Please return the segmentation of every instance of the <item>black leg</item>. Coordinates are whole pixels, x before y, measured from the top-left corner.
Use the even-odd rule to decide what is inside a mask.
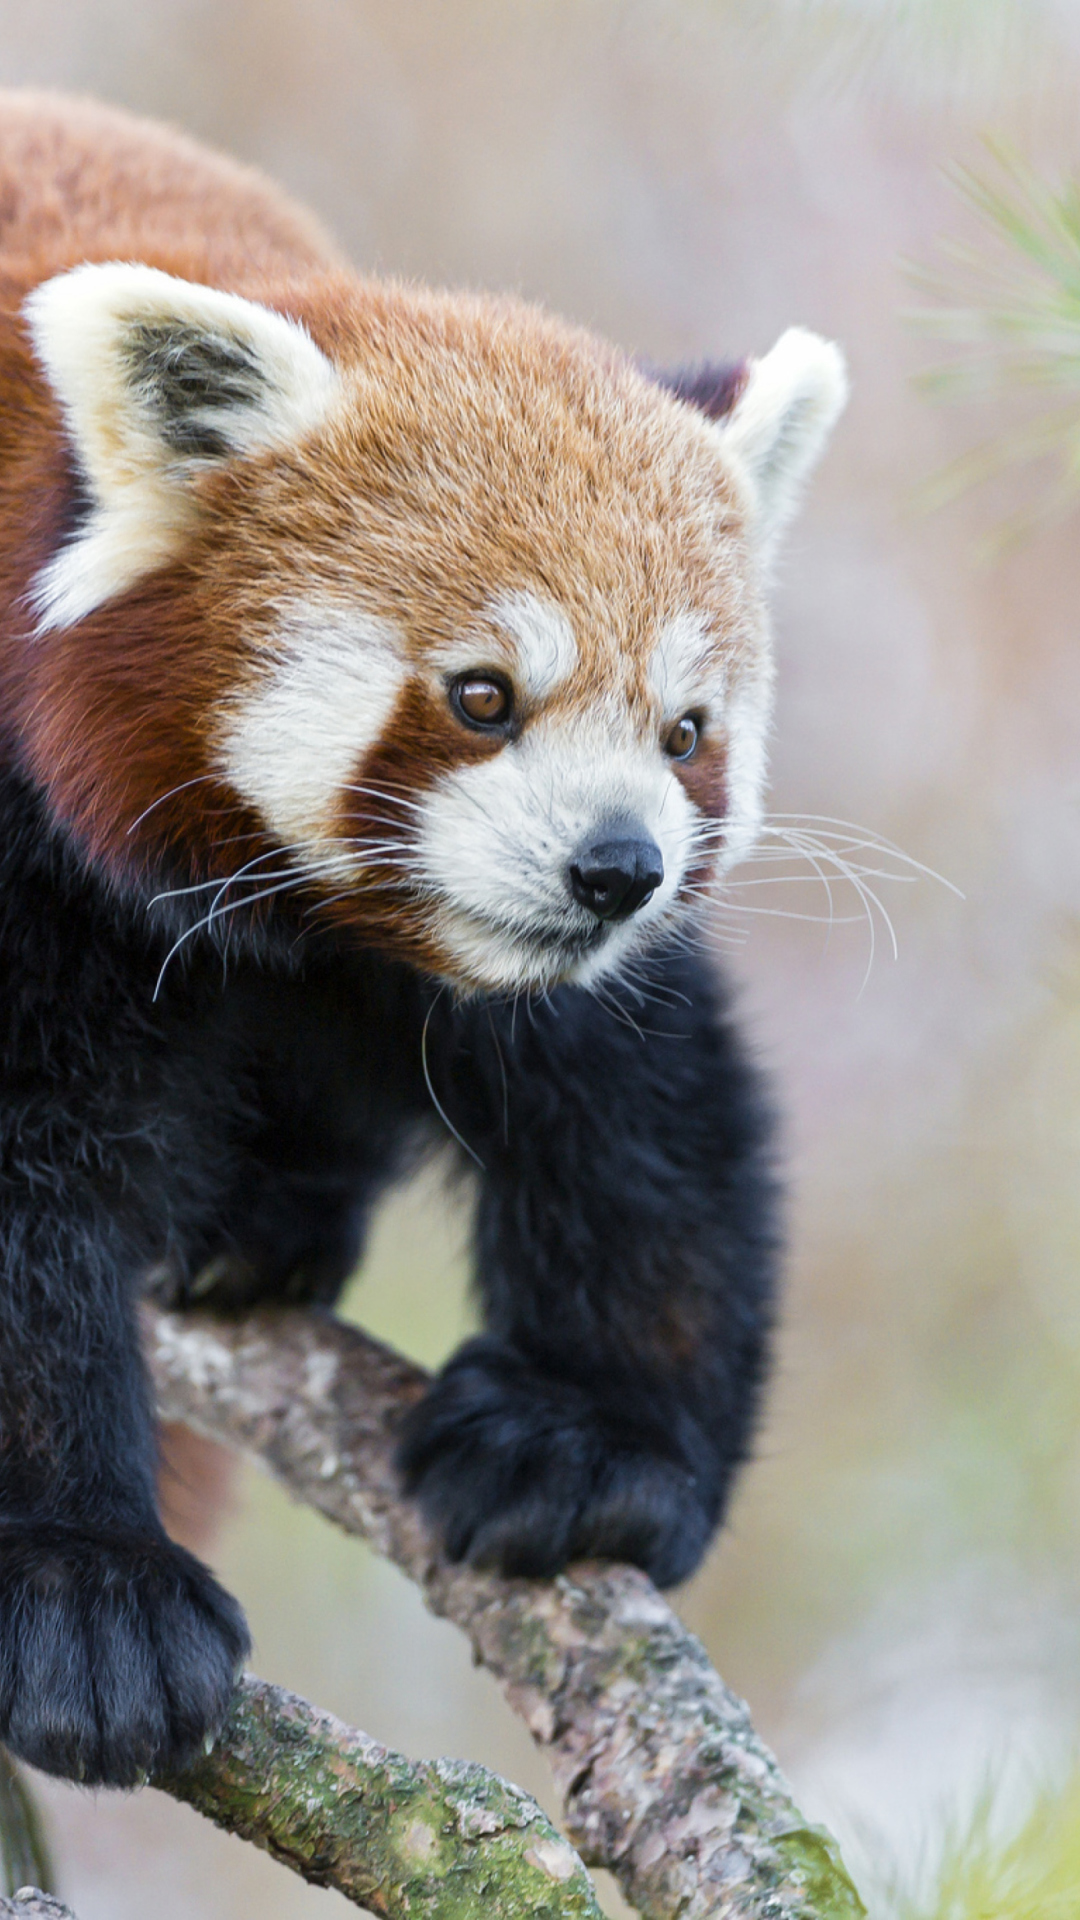
[[[122,1235],[88,1195],[70,1198],[10,1185],[0,1201],[0,1640],[0,1738],[15,1754],[44,1770],[94,1784],[130,1786],[156,1767],[182,1765],[222,1721],[249,1641],[240,1609],[195,1558],[166,1539],[155,1508],[153,1426],[138,1350]]]
[[[229,984],[229,1053],[245,1061],[242,1078],[248,1115],[227,1188],[217,1203],[208,1236],[188,1247],[186,1260],[161,1271],[154,1291],[163,1305],[204,1305],[220,1313],[244,1312],[262,1300],[332,1305],[360,1260],[371,1204],[381,1190],[404,1169],[420,1141],[423,1120],[435,1117],[423,1078],[421,1038],[427,1003],[414,973],[367,954],[309,963],[299,980],[244,975]]]
[[[478,1271],[489,1332],[454,1356],[407,1426],[400,1457],[407,1482],[443,1535],[450,1554],[518,1574],[549,1575],[574,1557],[600,1555],[635,1561],[666,1585],[691,1573],[720,1519],[733,1472],[748,1452],[766,1362],[777,1250],[775,1182],[770,1162],[771,1123],[758,1078],[733,1036],[708,967],[698,957],[669,955],[654,961],[637,988],[609,987],[601,1000],[569,989],[532,1008],[463,1007],[440,1028],[436,1061],[440,1095],[457,1129],[483,1164],[477,1218]]]

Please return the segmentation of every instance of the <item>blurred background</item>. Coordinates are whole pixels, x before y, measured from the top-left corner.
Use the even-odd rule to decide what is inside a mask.
[[[875,908],[876,951],[856,892],[815,882],[748,867],[722,924],[746,1019],[782,1093],[791,1194],[786,1310],[768,1418],[724,1537],[678,1603],[777,1751],[807,1810],[837,1830],[868,1896],[933,1857],[947,1822],[993,1783],[1006,1821],[1080,1750],[1080,671],[1078,522],[1057,452],[926,510],[943,471],[982,442],[1028,430],[1032,396],[996,379],[994,325],[982,328],[985,373],[941,395],[914,377],[959,352],[911,321],[912,308],[941,305],[916,278],[1041,271],[950,176],[958,165],[1000,180],[1020,157],[1052,186],[1080,169],[1080,3],[1072,0],[350,0],[0,0],[0,83],[74,88],[170,120],[264,168],[317,209],[362,268],[469,286],[514,287],[659,362],[764,350],[793,321],[840,339],[850,357],[854,398],[786,552],[775,598],[780,672],[772,805],[781,813],[858,823],[850,843],[883,835],[963,892],[862,849],[898,941]],[[211,1557],[250,1612],[257,1668],[408,1753],[481,1758],[551,1801],[542,1764],[453,1629],[428,1619],[404,1580],[244,1469]],[[351,1911],[157,1794],[95,1797],[43,1784],[63,1892],[88,1919],[303,1920]],[[348,1311],[422,1360],[437,1363],[469,1323],[462,1225],[432,1181],[388,1206]],[[997,535],[1034,508],[1036,524],[1021,541]],[[1062,409],[1080,361],[1057,360]]]

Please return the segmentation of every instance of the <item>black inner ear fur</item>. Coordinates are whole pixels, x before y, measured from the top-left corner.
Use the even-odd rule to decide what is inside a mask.
[[[700,362],[690,366],[665,370],[646,363],[642,369],[654,381],[713,420],[722,419],[731,413],[742,394],[749,376],[749,361],[743,360],[727,362]]]
[[[268,384],[254,352],[238,339],[212,334],[181,322],[140,322],[131,328],[125,342],[125,355],[136,397],[153,417],[162,438],[171,451],[186,457],[221,458],[233,450],[233,442],[206,417],[259,406]]]

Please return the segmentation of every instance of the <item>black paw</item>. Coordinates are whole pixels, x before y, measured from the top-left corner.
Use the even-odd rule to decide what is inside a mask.
[[[0,1740],[16,1755],[44,1771],[93,1785],[132,1786],[156,1770],[180,1768],[196,1756],[224,1719],[249,1642],[241,1609],[195,1558],[160,1535],[101,1535],[61,1526],[5,1524],[0,1529]]]
[[[236,1252],[217,1254],[191,1272],[176,1262],[163,1263],[153,1268],[145,1277],[143,1292],[157,1306],[172,1313],[204,1308],[226,1317],[248,1312],[265,1298],[268,1290],[255,1266]]]
[[[143,1291],[156,1305],[171,1312],[203,1308],[225,1317],[242,1316],[261,1304],[332,1305],[357,1266],[358,1236],[350,1217],[340,1221],[332,1218],[322,1239],[291,1242],[284,1235],[273,1252],[264,1247],[226,1250],[215,1254],[189,1271],[177,1262],[162,1262],[146,1274]]]
[[[642,1567],[659,1586],[671,1585],[687,1577],[699,1563],[719,1514],[721,1486],[715,1455],[687,1417],[672,1417],[665,1432],[602,1408],[577,1386],[546,1377],[495,1340],[477,1340],[462,1348],[407,1418],[398,1457],[407,1490],[416,1496],[452,1560],[493,1567],[513,1576],[550,1577],[576,1558],[599,1557],[627,1561]]]

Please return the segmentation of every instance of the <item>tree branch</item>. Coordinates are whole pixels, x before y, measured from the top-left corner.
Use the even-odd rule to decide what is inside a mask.
[[[35,1888],[27,1886],[20,1889],[10,1898],[0,1897],[0,1920],[76,1920],[71,1910],[52,1897]]]
[[[188,1769],[154,1776],[152,1783],[233,1833],[256,1844],[316,1886],[331,1887],[383,1920],[473,1920],[482,1901],[507,1920],[603,1920],[591,1882],[580,1860],[530,1796],[479,1765],[451,1760],[413,1762],[284,1690],[247,1675],[240,1681],[225,1725],[211,1751]],[[0,1897],[0,1920],[75,1920],[67,1908],[34,1887],[23,1885],[7,1899]],[[9,1757],[0,1751],[27,1807],[29,1799]]]
[[[323,1314],[264,1310],[237,1323],[147,1310],[148,1347],[163,1415],[260,1457],[297,1497],[372,1544],[420,1583],[430,1608],[460,1625],[548,1757],[564,1804],[567,1831],[588,1864],[610,1868],[646,1920],[862,1920],[865,1911],[830,1836],[801,1816],[773,1756],[756,1735],[745,1705],[721,1682],[702,1649],[641,1572],[621,1566],[581,1566],[551,1583],[504,1579],[448,1565],[412,1504],[401,1498],[393,1463],[396,1424],[427,1384],[422,1371],[358,1331]]]
[[[482,1901],[512,1920],[602,1920],[590,1882],[578,1858],[530,1797],[479,1765],[449,1760],[413,1763],[284,1690],[245,1675],[222,1733],[211,1752],[188,1770],[155,1777],[153,1783],[239,1836],[251,1840],[315,1885],[333,1887],[370,1912],[391,1920],[472,1920]]]

